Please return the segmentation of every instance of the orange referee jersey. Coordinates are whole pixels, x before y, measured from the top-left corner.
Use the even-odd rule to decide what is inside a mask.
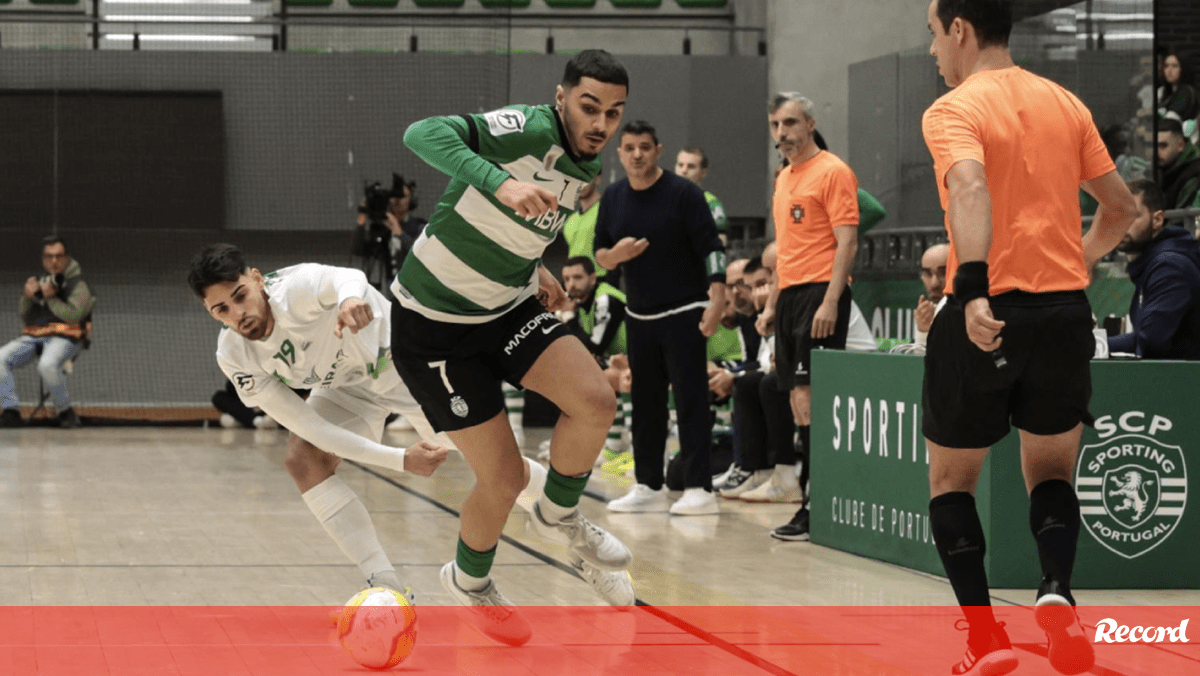
[[[946,226],[950,232],[947,174],[958,161],[975,160],[984,166],[992,207],[992,243],[988,258],[991,295],[1016,289],[1036,293],[1085,289],[1089,283],[1082,252],[1081,212],[1079,202],[1080,183],[1116,169],[1099,136],[1089,110],[1075,96],[1057,84],[1015,66],[973,74],[952,91],[939,98],[923,115],[923,133],[934,162],[942,208],[947,211]],[[947,293],[951,293],[957,262],[951,231],[951,249],[947,265]]]
[[[773,212],[777,244],[777,271],[780,289],[806,283],[831,281],[837,245],[832,229],[842,226],[859,226],[859,212],[857,199],[858,183],[853,171],[837,156],[826,151],[821,152],[799,165],[790,165],[782,170],[776,180],[773,198]]]

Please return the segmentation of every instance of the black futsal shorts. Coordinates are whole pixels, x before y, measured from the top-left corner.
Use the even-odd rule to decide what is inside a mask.
[[[780,390],[787,391],[796,386],[811,384],[811,352],[814,348],[835,349],[844,349],[847,339],[852,297],[848,285],[839,299],[837,317],[833,334],[822,339],[814,339],[811,334],[814,316],[824,299],[829,283],[820,282],[791,286],[780,291],[775,317],[776,365]]]
[[[392,353],[398,372],[436,431],[447,432],[469,428],[490,420],[505,409],[502,381],[517,385],[551,343],[572,333],[551,313],[546,311],[536,298],[529,298],[501,316],[481,324],[464,324],[436,321],[393,302],[392,311]]]
[[[1094,421],[1088,410],[1091,393],[1090,361],[1095,351],[1092,312],[1083,291],[1043,293],[1039,294],[1015,291],[990,298],[993,315],[1006,324],[1001,330],[1002,348],[989,354],[971,343],[966,333],[963,309],[951,295],[935,319],[928,335],[923,392],[923,436],[937,444],[952,448],[983,448],[992,446],[1008,434],[1011,425],[1036,435],[1052,435],[1067,432],[1082,422],[1091,425]]]

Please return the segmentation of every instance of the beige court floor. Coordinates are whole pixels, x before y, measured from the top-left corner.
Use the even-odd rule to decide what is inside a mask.
[[[304,505],[283,466],[285,432],[186,428],[87,428],[71,431],[25,428],[0,433],[0,605],[337,605],[364,586],[357,570],[332,543]],[[666,514],[609,514],[598,497],[622,495],[632,480],[596,475],[581,505],[587,516],[624,539],[636,554],[632,573],[639,599],[650,605],[952,605],[953,596],[946,580],[807,543],[784,543],[766,536],[769,529],[788,520],[796,506],[725,503],[719,516],[673,517]],[[438,582],[438,569],[453,556],[458,528],[456,511],[473,483],[469,469],[456,453],[434,478],[427,479],[345,463],[338,472],[365,501],[390,556],[423,605],[453,604]],[[600,602],[562,563],[562,550],[527,533],[519,507],[511,514],[493,573],[505,594],[520,605],[588,605]],[[1200,605],[1199,591],[1078,591],[1081,605]],[[996,605],[1032,603],[1032,590],[995,590]],[[528,430],[529,453],[549,430]],[[414,439],[402,434],[389,437],[400,446]]]

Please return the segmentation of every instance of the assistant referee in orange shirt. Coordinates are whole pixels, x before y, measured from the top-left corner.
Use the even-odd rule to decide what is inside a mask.
[[[1134,200],[1109,158],[1088,109],[1066,89],[1015,66],[1007,46],[1013,15],[1010,0],[932,0],[928,12],[932,54],[950,90],[925,112],[922,129],[933,161],[952,248],[947,265],[947,303],[931,327],[925,364],[923,429],[930,455],[931,527],[943,565],[970,625],[967,653],[951,674],[1005,674],[1018,666],[1006,633],[993,617],[984,563],[985,542],[973,495],[989,447],[1004,438],[1013,424],[1020,432],[1023,474],[1030,497],[1030,520],[1044,577],[1037,594],[1037,619],[1047,634],[1050,663],[1063,674],[1090,670],[1095,655],[1074,614],[1070,583],[1080,525],[1080,510],[1072,480],[1083,424],[1093,422],[1088,410],[1091,391],[1089,362],[1094,352],[1093,319],[1085,293],[1092,265],[1117,245],[1136,214]],[[1082,235],[1078,191],[1081,186],[1100,203],[1092,229]]]

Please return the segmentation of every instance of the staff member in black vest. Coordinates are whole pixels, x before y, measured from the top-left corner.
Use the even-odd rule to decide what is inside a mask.
[[[657,166],[663,149],[652,126],[642,120],[625,125],[617,152],[628,177],[608,187],[601,200],[594,245],[597,264],[610,270],[622,265],[627,286],[627,327],[634,413],[632,427],[637,484],[629,494],[609,503],[609,510],[621,512],[666,511],[669,504],[664,487],[664,458],[668,419],[668,385],[674,389],[686,486],[683,497],[668,508],[675,515],[714,514],[720,510],[712,493],[709,454],[712,424],[708,403],[706,339],[717,331],[725,299],[725,252],[702,190],[691,182]]]

